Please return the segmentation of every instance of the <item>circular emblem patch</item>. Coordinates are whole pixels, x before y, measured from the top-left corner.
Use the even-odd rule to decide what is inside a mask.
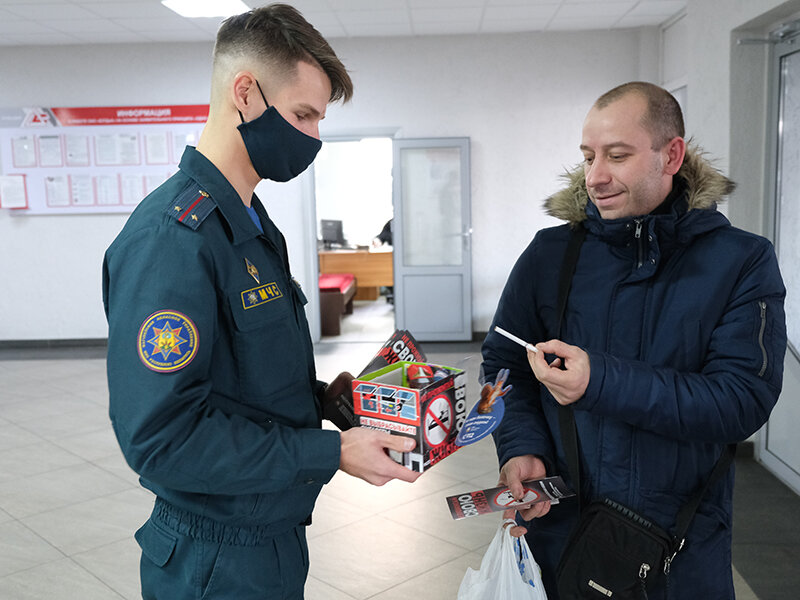
[[[188,365],[195,356],[198,344],[198,337],[197,330],[193,322],[185,315],[176,311],[162,310],[154,313],[146,319],[140,328],[137,338],[137,349],[139,357],[146,367],[154,371],[165,373],[176,371]]]

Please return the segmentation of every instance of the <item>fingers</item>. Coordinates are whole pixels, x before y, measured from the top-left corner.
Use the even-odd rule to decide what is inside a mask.
[[[536,344],[536,348],[541,352],[545,354],[553,354],[562,357],[568,357],[572,356],[577,347],[569,345],[562,341],[555,339]]]
[[[414,449],[416,442],[410,438],[398,435],[394,435],[384,432],[383,432],[380,441],[381,444],[384,448],[400,452],[408,452]]]
[[[524,520],[528,521],[545,516],[549,511],[551,507],[551,501],[547,501],[541,503],[535,504],[529,507],[518,511]]]

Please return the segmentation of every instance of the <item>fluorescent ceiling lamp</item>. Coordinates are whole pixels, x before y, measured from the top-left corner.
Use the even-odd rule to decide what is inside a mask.
[[[252,10],[241,0],[162,0],[162,4],[166,7],[184,17],[190,18],[209,17],[227,17],[243,13]]]

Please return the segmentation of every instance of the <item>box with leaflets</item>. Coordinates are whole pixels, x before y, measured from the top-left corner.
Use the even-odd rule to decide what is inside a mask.
[[[423,472],[459,448],[455,441],[466,415],[466,375],[462,369],[428,363],[418,343],[408,331],[398,329],[383,345],[352,383],[352,396],[341,395],[327,406],[325,416],[343,430],[355,426],[370,427],[413,438],[416,443],[415,450],[405,453],[390,451],[390,456],[397,462],[416,472]]]
[[[456,438],[466,416],[466,374],[461,369],[419,361],[398,360],[390,364],[359,376],[353,383],[353,409],[360,426],[388,431],[394,434],[410,437],[416,441],[416,449],[405,453],[389,452],[393,459],[416,472],[423,472],[457,450]]]

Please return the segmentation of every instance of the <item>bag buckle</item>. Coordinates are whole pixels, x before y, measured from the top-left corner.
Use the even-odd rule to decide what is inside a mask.
[[[669,574],[671,568],[671,564],[677,554],[683,547],[685,543],[685,537],[679,543],[677,548],[671,556],[665,559],[664,567],[664,571],[665,575]]]

